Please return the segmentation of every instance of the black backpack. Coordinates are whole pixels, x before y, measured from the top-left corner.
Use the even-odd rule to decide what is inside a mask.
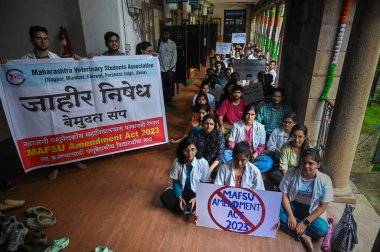
[[[353,212],[355,208],[350,205],[346,204],[345,209],[342,216],[334,230],[332,238],[332,251],[337,252],[347,252],[351,251],[358,242],[357,233],[357,225],[355,221],[353,216]]]

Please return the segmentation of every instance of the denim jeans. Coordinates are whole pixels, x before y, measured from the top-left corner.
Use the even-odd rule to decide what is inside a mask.
[[[316,238],[323,237],[327,234],[328,229],[328,225],[327,221],[320,217],[316,218],[305,230],[305,234],[312,237]],[[294,201],[290,203],[290,206],[297,223],[301,222],[305,218],[310,215],[309,212],[309,206],[301,204]],[[299,235],[298,235],[288,228],[287,222],[288,218],[287,214],[285,210],[281,204],[280,215],[280,221],[281,229],[297,240],[299,240]]]

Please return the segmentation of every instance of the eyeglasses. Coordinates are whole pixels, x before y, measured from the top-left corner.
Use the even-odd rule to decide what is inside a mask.
[[[292,121],[285,121],[282,123],[287,124],[294,124],[294,122]]]
[[[184,148],[183,153],[187,154],[185,153],[191,153],[189,152],[194,153],[198,150],[195,148],[191,148],[189,149],[185,149]]]
[[[297,139],[302,140],[306,138],[307,137],[294,135],[293,136],[292,135],[293,139]]]
[[[47,37],[35,37],[34,39],[38,41],[49,41],[49,38]]]

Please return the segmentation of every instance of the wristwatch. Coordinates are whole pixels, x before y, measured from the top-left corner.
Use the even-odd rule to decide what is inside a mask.
[[[308,226],[310,225],[310,221],[308,219],[304,219],[303,221],[303,225],[304,223],[307,227]]]

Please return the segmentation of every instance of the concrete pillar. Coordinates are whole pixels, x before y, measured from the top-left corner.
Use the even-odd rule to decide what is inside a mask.
[[[372,0],[368,1],[358,0],[346,55],[342,71],[331,123],[324,155],[323,162],[324,171],[329,174],[333,182],[335,200],[343,202],[354,202],[354,198],[349,183],[349,178],[364,116],[372,82],[380,50],[380,7],[380,1]]]

